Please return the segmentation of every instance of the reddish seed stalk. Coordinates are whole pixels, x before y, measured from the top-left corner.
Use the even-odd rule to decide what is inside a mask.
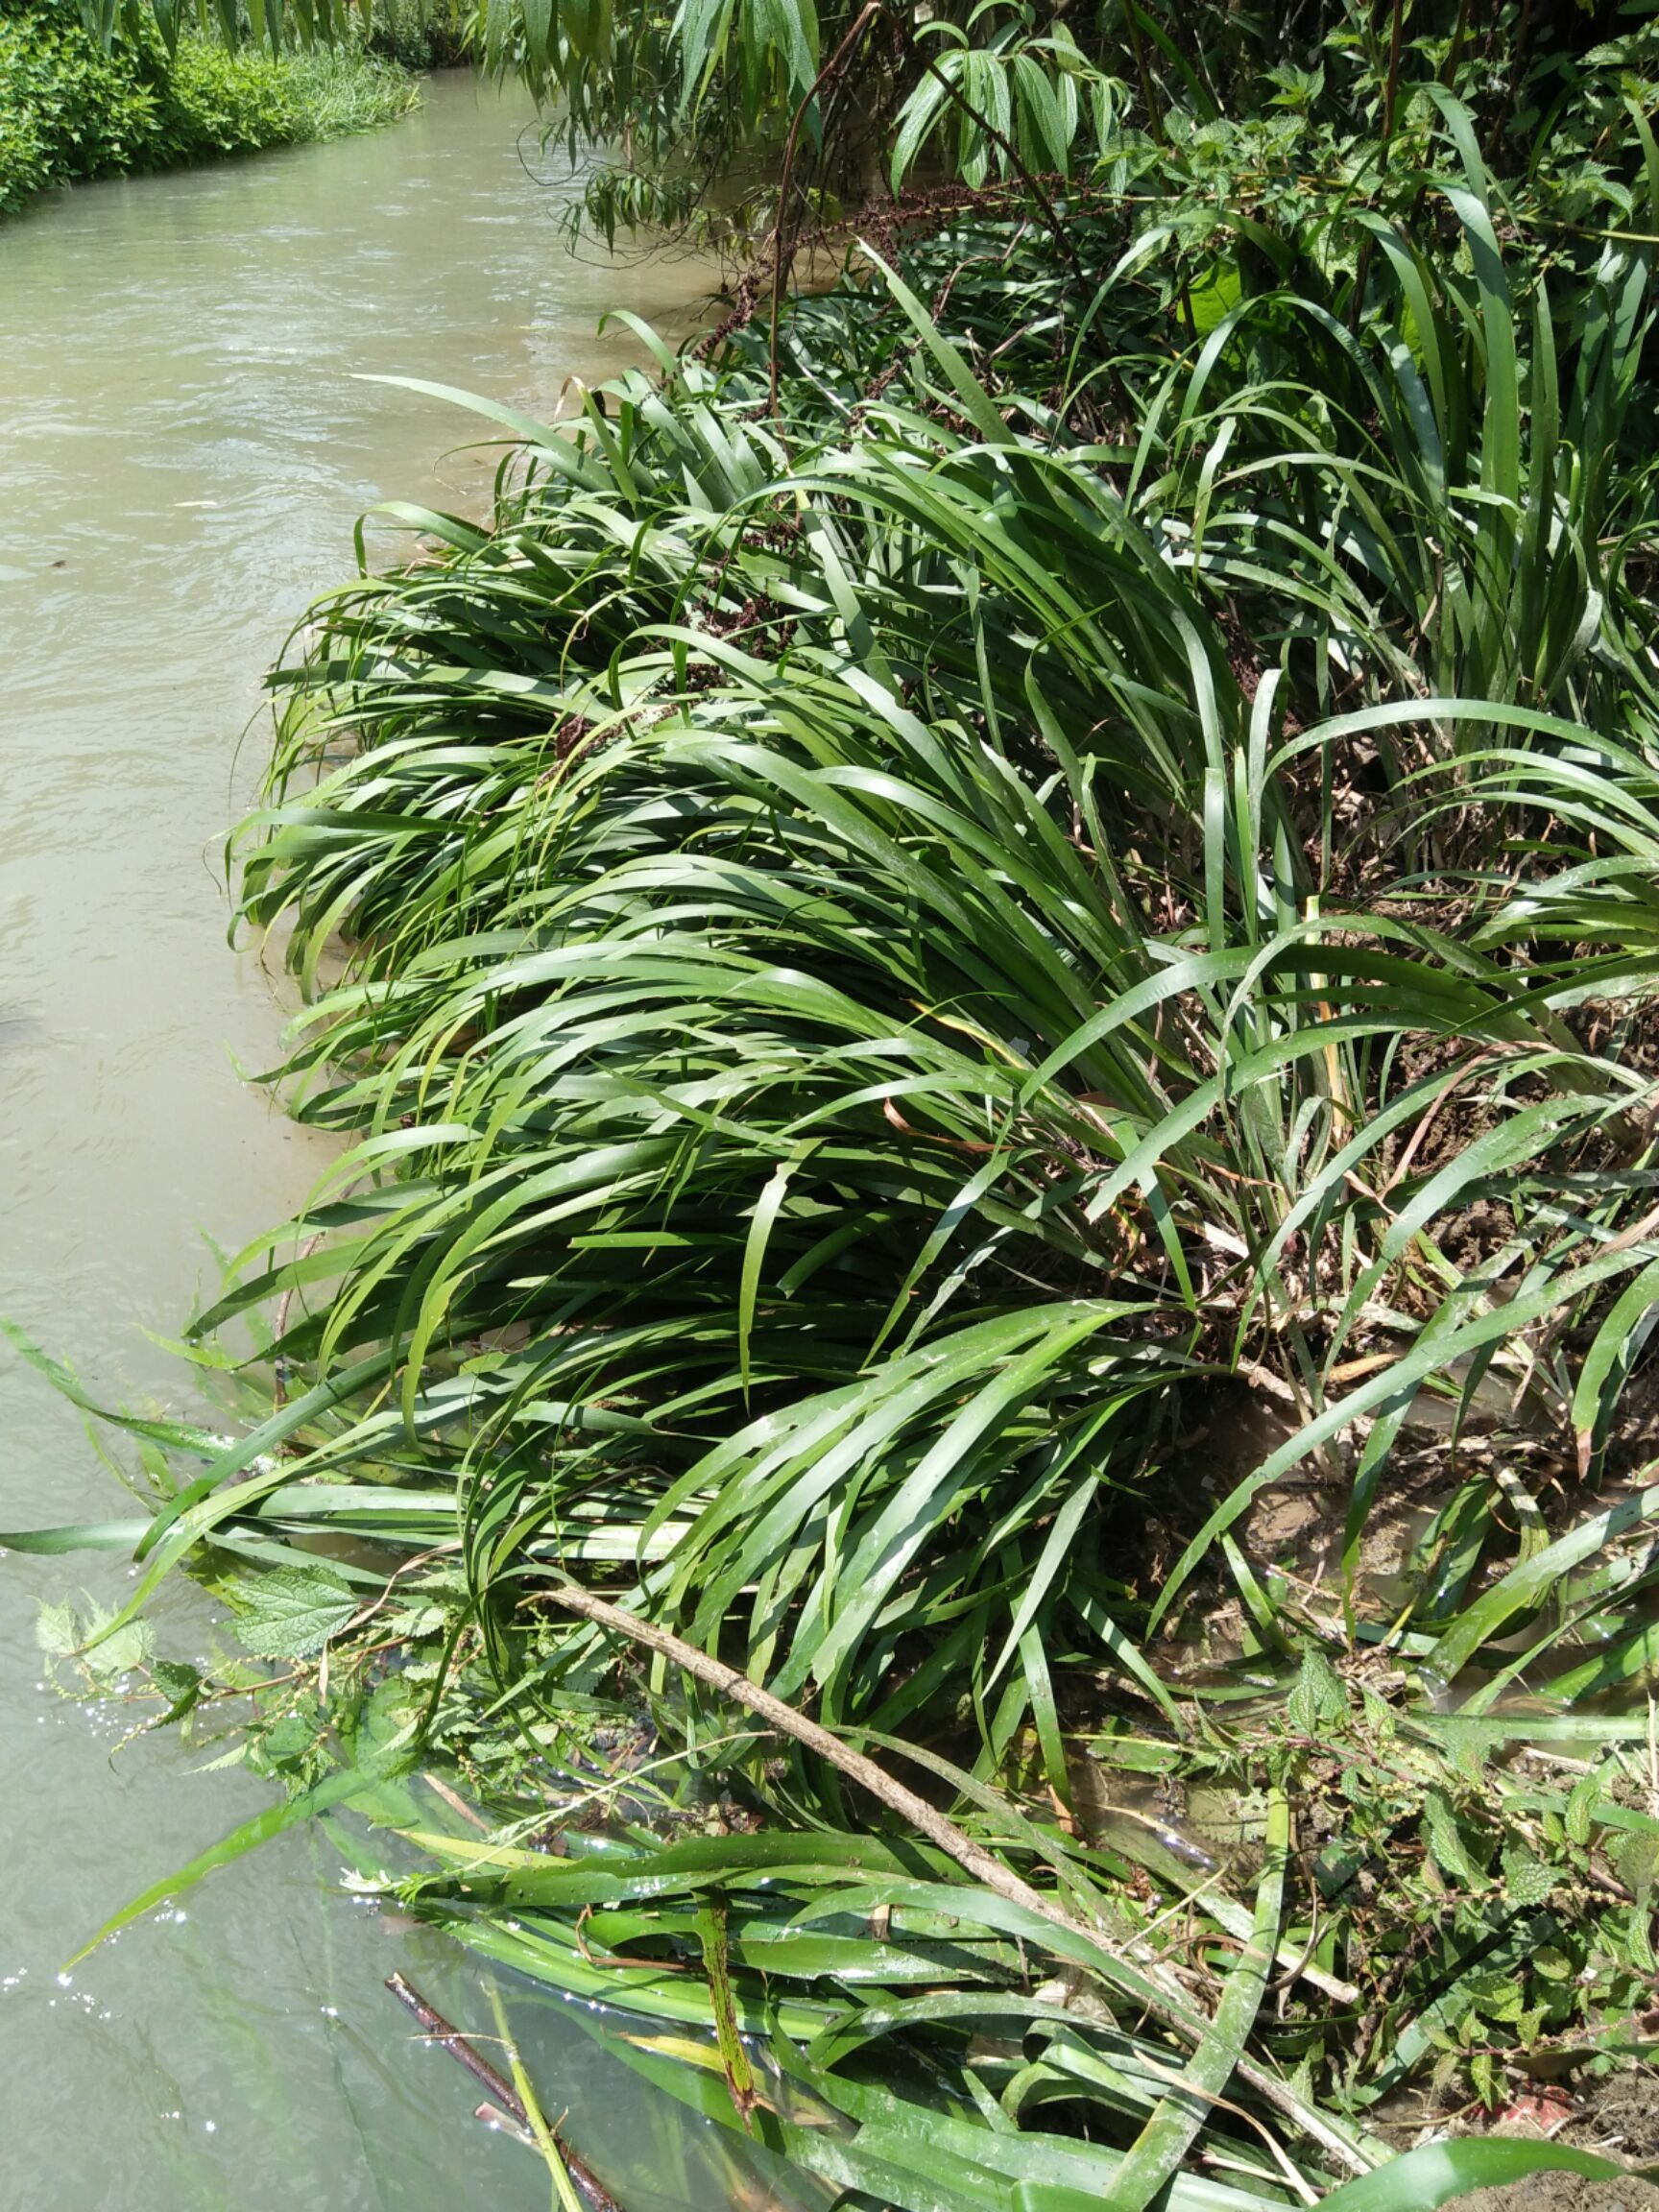
[[[513,2084],[480,2053],[470,2041],[420,1995],[401,1974],[393,1973],[384,1984],[414,2016],[429,2039],[445,2048],[488,2090],[492,2102],[521,2130],[531,2131],[530,2115]],[[622,2212],[593,2174],[555,2134],[555,2140],[572,2181],[588,2200],[592,2212]]]

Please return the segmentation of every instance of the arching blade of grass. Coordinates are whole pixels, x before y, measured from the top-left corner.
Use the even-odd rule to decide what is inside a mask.
[[[370,1767],[346,1768],[248,1819],[181,1866],[154,1883],[115,1912],[65,1963],[67,1973],[108,1940],[221,1867],[233,1863],[284,1832],[381,1787],[408,1763],[390,1752]]]
[[[1485,2188],[1503,2188],[1530,2176],[1552,2172],[1577,2174],[1591,2179],[1615,2182],[1625,2171],[1611,2161],[1570,2146],[1533,2142],[1471,2139],[1430,2145],[1411,2152],[1375,2173],[1347,2183],[1323,2200],[1330,2212],[1430,2212],[1453,2200]]]

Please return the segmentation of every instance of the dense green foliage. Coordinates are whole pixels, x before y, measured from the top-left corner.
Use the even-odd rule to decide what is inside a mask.
[[[401,67],[350,47],[276,56],[248,45],[232,50],[218,40],[187,35],[170,57],[157,35],[141,27],[105,47],[85,29],[76,0],[6,0],[0,7],[0,214],[13,212],[43,188],[77,179],[164,168],[379,127],[407,111],[417,94]]]
[[[117,1655],[192,1725],[273,1669],[245,1754],[318,1812],[349,1793],[425,1854],[413,1877],[351,1834],[362,1873],[536,1983],[634,2013],[630,2060],[689,2104],[865,2204],[926,2212],[1428,2204],[1505,2169],[1483,2143],[1390,2167],[1369,2126],[1406,2083],[1496,2109],[1533,2077],[1643,2056],[1659,1844],[1649,1722],[1659,1565],[1649,1330],[1659,1307],[1659,531],[1654,279],[1659,178],[1643,29],[1535,5],[1521,19],[1103,15],[1091,33],[989,12],[937,33],[970,109],[909,38],[824,88],[815,147],[856,88],[894,181],[931,150],[957,180],[867,211],[867,246],[826,298],[786,299],[791,246],[854,167],[853,140],[795,166],[726,327],[549,428],[471,401],[514,437],[484,520],[404,509],[417,557],[321,602],[284,659],[268,801],[236,843],[243,918],[279,935],[304,1001],[281,1082],[343,1154],[305,1212],[242,1255],[194,1343],[248,1400],[228,1439],[140,1421],[149,1518],[26,1541],[136,1546],[147,1572],[127,1616],[47,1625],[107,1685]],[[575,131],[633,119],[637,206],[657,204],[670,123],[705,131],[690,185],[785,121],[842,32],[794,7],[616,15],[493,11],[495,36],[567,93]],[[140,1608],[181,1560],[215,1578],[244,1652],[206,1673],[154,1655]],[[712,1656],[830,1733],[806,1740],[681,1661]],[[595,1589],[660,1638],[647,1658],[579,1603]],[[902,1774],[952,1815],[942,1831],[890,1787]]]
[[[1280,10],[1240,9],[1221,0],[1109,0],[1083,12],[1022,0],[952,0],[915,11],[882,0],[730,0],[615,7],[573,0],[372,0],[367,13],[396,38],[423,23],[498,69],[517,69],[549,97],[558,131],[590,160],[586,215],[607,232],[641,220],[703,221],[713,180],[724,223],[736,196],[772,211],[781,195],[787,225],[837,216],[861,200],[879,171],[985,177],[1082,176],[1110,153],[1118,185],[1169,197],[1171,164],[1190,180],[1199,204],[1244,220],[1286,201],[1315,224],[1354,198],[1411,185],[1448,92],[1460,102],[1486,158],[1523,200],[1540,197],[1557,221],[1630,209],[1623,101],[1651,105],[1659,78],[1659,14],[1648,0],[1513,0],[1479,9],[1466,0],[1316,0]],[[88,20],[106,26],[152,12],[169,31],[181,19],[247,28],[273,40],[355,36],[357,0],[254,0],[246,14],[221,0],[83,0]],[[776,157],[794,132],[796,156],[780,180]]]
[[[301,1787],[413,1738],[510,1826],[487,1863],[412,1798],[387,1811],[447,1866],[412,1894],[495,1957],[667,2021],[762,2025],[800,2095],[855,2127],[852,2143],[647,2048],[678,2093],[878,2202],[1047,2211],[1074,2189],[1142,2204],[1180,2167],[1176,2202],[1280,2201],[1286,2156],[1318,2188],[1375,2159],[1362,2116],[1399,2080],[1442,2075],[1499,2104],[1509,2067],[1575,2042],[1606,2065],[1653,1963],[1647,1918],[1659,1835],[1625,1765],[1647,1722],[1559,1718],[1646,1670],[1652,1500],[1630,1436],[1653,1289],[1651,1005],[1659,987],[1649,255],[1642,238],[1545,253],[1499,237],[1502,202],[1455,109],[1410,225],[1358,210],[1317,261],[1199,248],[1101,190],[1068,203],[1065,245],[983,199],[783,321],[778,382],[757,327],[590,404],[575,436],[528,425],[488,524],[417,514],[426,556],[317,609],[290,665],[272,796],[243,846],[247,915],[278,923],[309,1001],[288,1074],[297,1112],[354,1142],[305,1216],[245,1260],[203,1338],[276,1306],[277,1402],[199,1475],[158,1455],[149,1581],[212,1544],[249,1650],[285,1671],[252,1755]],[[633,1666],[556,1601],[573,1573],[943,1785],[977,1837],[1069,1912],[1059,1933],[898,1831],[872,1841],[837,1771]],[[1276,1548],[1250,1516],[1263,1487],[1313,1476],[1351,1501],[1327,1571]],[[1368,1527],[1393,1511],[1437,1417],[1431,1516],[1386,1611],[1363,1571]],[[1158,1779],[1254,1812],[1233,1852],[1134,1795]],[[1265,1440],[1193,1488],[1194,1436],[1254,1406]],[[522,1843],[611,1807],[610,1850],[572,1872]],[[591,1762],[647,1706],[665,1749],[645,1779]],[[663,1847],[640,1816],[706,1826],[709,1799],[772,1833]],[[1512,1750],[1565,1724],[1592,1734],[1572,1789]],[[1214,2015],[1153,1940],[1194,1875],[1211,1859],[1181,1957]],[[1244,2094],[1280,2147],[1160,2080],[1175,2065],[1207,2096]],[[1542,1721],[1499,1702],[1524,1664],[1560,1677]],[[1251,1928],[1295,1983],[1269,2009]],[[1243,1656],[1199,1691],[1183,1674],[1230,1639]],[[175,1711],[214,1691],[174,1670],[157,1682]],[[645,1961],[612,1985],[593,1951]]]

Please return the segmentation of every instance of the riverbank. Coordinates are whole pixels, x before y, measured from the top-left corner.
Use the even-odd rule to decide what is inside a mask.
[[[408,113],[421,99],[418,82],[404,67],[349,41],[331,49],[273,54],[252,42],[234,50],[187,31],[170,56],[156,31],[119,30],[106,49],[85,29],[78,0],[0,0],[0,217],[15,213],[51,187],[79,180],[169,169],[284,146],[313,143],[382,127]]]
[[[488,397],[463,406],[510,440],[487,511],[405,509],[419,556],[329,594],[277,668],[275,764],[236,849],[242,920],[283,955],[304,1002],[279,1080],[299,1122],[342,1149],[304,1206],[244,1252],[191,1340],[241,1391],[218,1421],[144,1424],[145,1520],[6,1540],[137,1551],[121,1617],[56,1608],[46,1633],[65,1681],[109,1672],[188,1732],[252,1691],[239,1756],[290,1798],[140,1892],[106,1934],[316,1815],[352,1863],[352,1891],[452,1933],[709,2123],[732,2159],[724,2200],[785,2185],[902,2211],[1417,2211],[1556,2161],[1603,2177],[1652,2154],[1659,1486],[1648,1340],[1657,1296],[1659,452],[1652,442],[1659,151],[1641,105],[1584,68],[1573,125],[1500,169],[1518,108],[1483,55],[1407,49],[1399,9],[1362,101],[1284,65],[1271,116],[1143,108],[1068,41],[1013,56],[1024,124],[970,131],[957,181],[872,208],[858,271],[814,301],[752,269],[718,331],[541,421]],[[139,1623],[182,1561],[225,1605],[240,1653],[183,1661]],[[871,84],[914,155],[952,89],[894,24]],[[1577,159],[1610,103],[1634,133],[1626,174]],[[573,2147],[633,2212],[597,2115],[574,2112]],[[808,181],[785,208],[844,212]]]
[[[1436,349],[1430,395],[1386,301],[1353,338],[1341,300],[1237,292],[1227,345],[1180,352],[1182,303],[1122,277],[1121,210],[1109,192],[1068,204],[1065,256],[990,196],[917,205],[855,279],[764,317],[614,387],[558,433],[483,402],[518,439],[487,525],[427,514],[423,558],[328,599],[275,681],[284,709],[271,787],[241,846],[244,918],[273,927],[309,1001],[285,1075],[301,1121],[352,1147],[301,1213],[251,1251],[198,1338],[275,1311],[276,1381],[230,1447],[180,1431],[140,1591],[190,1555],[274,1676],[247,1757],[293,1791],[292,1818],[351,1801],[425,1856],[424,1874],[346,1827],[356,1880],[544,1987],[608,2008],[630,2063],[754,2152],[904,2212],[1069,2212],[1079,2201],[1265,2207],[1340,2192],[1418,2132],[1525,2108],[1528,2081],[1583,2073],[1568,2121],[1604,2146],[1591,2085],[1641,2055],[1658,1815],[1647,1800],[1649,1553],[1641,1383],[1614,1355],[1652,1266],[1649,1135],[1629,1128],[1625,1050],[1647,1051],[1659,964],[1629,946],[1652,807],[1646,772],[1592,733],[1654,712],[1635,572],[1554,608],[1553,690],[1512,683],[1403,563],[1380,610],[1282,551],[1330,543],[1358,470],[1416,500],[1425,407],[1445,448],[1484,427],[1510,501],[1439,510],[1487,624],[1519,640],[1551,552],[1527,516],[1551,462],[1511,392],[1506,422],[1477,396],[1538,269],[1465,191],[1416,231],[1412,313]],[[1641,242],[1551,276],[1565,439],[1623,452],[1652,305],[1609,324],[1604,290],[1647,302]],[[1478,2130],[1346,2201],[1421,2207],[1513,2171]],[[1342,682],[1291,647],[1310,605],[1342,633]],[[1588,1348],[1551,1397],[1529,1329]],[[1053,337],[1079,296],[1094,302],[1069,383]],[[1463,301],[1456,254],[1473,241],[1486,289]],[[1308,443],[1284,459],[1263,387]],[[575,2114],[574,2144],[605,2178],[606,2144]],[[1550,1200],[1595,1175],[1593,1220]]]

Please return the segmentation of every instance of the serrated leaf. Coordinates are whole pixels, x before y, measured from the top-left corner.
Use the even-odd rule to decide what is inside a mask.
[[[234,1744],[227,1751],[196,1767],[192,1771],[199,1774],[211,1773],[228,1769],[248,1764],[248,1743],[244,1741]]]
[[[194,1706],[201,1695],[203,1683],[199,1671],[189,1663],[159,1659],[151,1662],[150,1672],[155,1687],[168,1701],[168,1709],[156,1724],[163,1725],[180,1717]]]
[[[1648,1915],[1645,1909],[1639,1909],[1628,1915],[1626,1922],[1629,1953],[1632,1961],[1640,1971],[1651,1975],[1659,1971],[1659,1958],[1655,1954],[1651,1939]]]
[[[1533,1907],[1546,1902],[1555,1887],[1555,1876],[1548,1866],[1523,1846],[1513,1844],[1505,1847],[1502,1855],[1502,1863],[1504,1885],[1513,1903],[1523,1907]]]
[[[54,1657],[66,1656],[77,1649],[82,1640],[82,1633],[75,1609],[67,1603],[42,1603],[38,1607],[36,1627],[36,1641],[42,1652]]]
[[[1523,2008],[1521,1989],[1513,1978],[1505,1974],[1478,1974],[1469,1977],[1461,1991],[1470,2012],[1479,2015],[1482,2020],[1511,2023],[1519,2021]]]
[[[1398,1735],[1398,1723],[1394,1709],[1373,1691],[1367,1688],[1362,1691],[1361,1703],[1367,1729],[1381,1744],[1392,1743]]]
[[[409,1608],[383,1617],[385,1636],[415,1642],[444,1632],[448,1618],[444,1608],[435,1604]]]
[[[1490,2107],[1497,2103],[1499,2080],[1496,2065],[1492,2054],[1486,2051],[1479,2051],[1471,2058],[1471,2076],[1477,2094],[1483,2104]]]
[[[235,1630],[242,1647],[255,1657],[302,1661],[320,1654],[331,1639],[345,1628],[358,1608],[360,1599],[349,1584],[331,1568],[321,1564],[315,1567],[282,1567],[237,1578],[227,1593],[236,1612]]]
[[[1287,1714],[1292,1729],[1299,1735],[1316,1739],[1322,1732],[1323,1724],[1342,1717],[1346,1703],[1341,1682],[1318,1647],[1310,1645],[1303,1653],[1298,1675],[1287,1699]]]
[[[259,1748],[267,1759],[276,1765],[293,1762],[309,1751],[318,1739],[318,1729],[313,1719],[300,1713],[289,1713],[274,1724],[259,1740]]]
[[[1583,1776],[1575,1786],[1568,1798],[1563,1818],[1568,1840],[1581,1847],[1588,1842],[1599,1791],[1599,1777],[1593,1772]]]
[[[1486,1747],[1491,1743],[1490,1735],[1472,1722],[1452,1717],[1444,1721],[1439,1731],[1441,1745],[1449,1761],[1459,1774],[1474,1784],[1480,1784],[1483,1778]]]
[[[154,1652],[154,1631],[149,1622],[137,1615],[109,1629],[107,1624],[114,1618],[106,1609],[95,1605],[84,1630],[86,1646],[82,1656],[88,1672],[100,1683],[108,1684],[149,1662]]]
[[[1435,1863],[1448,1877],[1467,1887],[1479,1887],[1483,1880],[1481,1871],[1470,1855],[1458,1823],[1447,1800],[1438,1791],[1425,1792],[1423,1817],[1425,1837]]]
[[[1647,1832],[1635,1831],[1623,1834],[1611,1843],[1608,1854],[1614,1870],[1619,1879],[1633,1894],[1639,1904],[1645,1904],[1653,1887],[1656,1873],[1659,1869],[1659,1837]]]

